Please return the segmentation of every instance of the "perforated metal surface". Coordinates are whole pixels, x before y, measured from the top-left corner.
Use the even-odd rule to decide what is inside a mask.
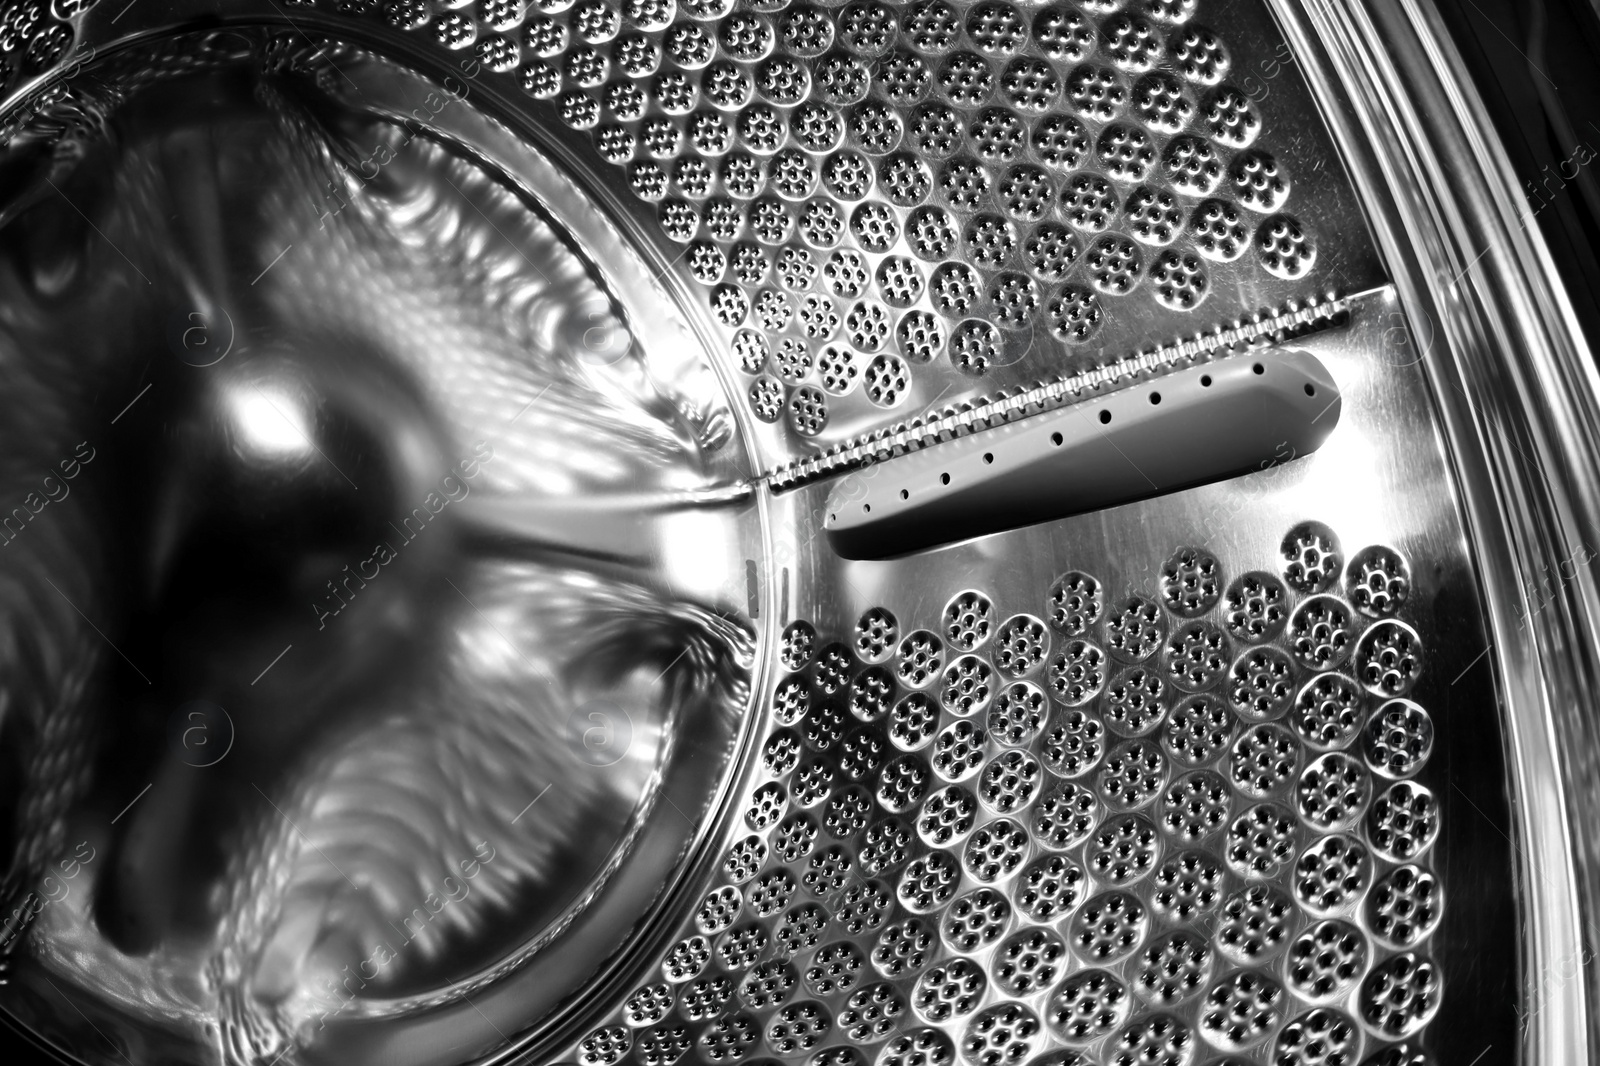
[[[683,1042],[713,1063],[742,1054],[796,1058],[832,1042],[816,1061],[1020,1063],[1053,1042],[1100,1063],[1187,1063],[1259,1048],[1276,1064],[1404,1060],[1444,993],[1427,949],[1445,902],[1430,859],[1441,816],[1428,763],[1432,726],[1424,708],[1405,698],[1417,680],[1421,643],[1412,635],[1403,656],[1384,635],[1412,631],[1392,615],[1412,589],[1395,582],[1382,611],[1371,606],[1368,559],[1381,556],[1397,574],[1406,560],[1391,549],[1359,549],[1353,564],[1327,528],[1303,524],[1287,532],[1278,559],[1241,559],[1251,590],[1289,624],[1224,635],[1221,591],[1233,578],[1212,552],[1190,546],[1150,563],[1164,604],[1137,595],[1108,610],[1097,592],[1066,613],[1048,586],[1024,602],[964,588],[904,619],[872,606],[848,632],[796,618],[785,626],[773,712],[785,726],[769,739],[766,757],[717,881],[653,982],[628,999],[678,1003]],[[653,1027],[624,1007],[618,1029],[601,1028],[576,1050],[585,1065],[621,1062],[632,1026],[640,1062],[680,1021]],[[1069,701],[1049,702],[1040,686],[1085,658],[1116,665],[1084,675]],[[1299,652],[1302,647],[1347,649],[1335,659]],[[1068,582],[1083,590],[1103,583],[1079,571]],[[1214,668],[1196,672],[1194,646]],[[896,647],[899,626],[915,631]]]
[[[897,7],[865,0],[836,8],[781,4],[638,4],[620,13],[600,3],[569,5],[555,0],[523,25],[525,60],[518,75],[529,94],[553,101],[564,123],[590,132],[601,154],[624,170],[632,192],[651,202],[737,350],[752,412],[802,438],[835,439],[883,420],[874,410],[926,404],[969,389],[965,378],[1020,380],[1079,367],[1099,352],[1249,313],[1287,297],[1373,278],[1363,239],[1344,232],[1341,253],[1317,272],[1318,238],[1289,207],[1305,200],[1312,215],[1348,221],[1355,213],[1310,130],[1272,132],[1304,115],[1280,50],[1256,59],[1261,9],[1235,4],[1200,13],[1195,4],[953,5],[936,0]],[[441,40],[485,59],[515,52],[514,36],[461,30],[454,14],[434,22]],[[1237,31],[1245,48],[1236,52],[1211,24]],[[386,18],[412,29],[403,8],[388,7]]]
[[[1421,379],[1381,350],[1381,322],[1371,310],[1329,346],[1363,413],[1330,454],[1187,497],[1005,536],[910,563],[840,564],[815,536],[821,486],[774,504],[779,537],[750,601],[768,631],[759,725],[717,846],[721,857],[636,983],[551,1060],[593,1066],[778,1060],[815,1066],[875,1066],[1425,1062],[1446,997],[1441,929],[1472,927],[1447,908],[1442,839],[1459,832],[1436,751],[1462,749],[1464,730],[1493,722],[1481,676],[1467,674],[1482,643],[1459,523],[1449,499],[1406,500],[1409,479],[1445,479],[1438,439],[1420,419]],[[1257,2],[805,4],[628,2],[438,4],[401,0],[287,8],[324,26],[355,18],[516,86],[534,117],[580,131],[633,196],[647,200],[727,348],[726,377],[761,424],[760,455],[773,466],[928,409],[1067,373],[1268,311],[1283,312],[1382,281],[1359,214],[1288,55]],[[71,33],[26,2],[8,9],[12,58],[65,54]],[[1454,725],[1438,706],[1459,669],[1477,693]]]
[[[1104,1],[1040,4],[857,1],[841,6],[719,0],[550,0],[449,3],[297,0],[281,14],[320,23],[327,14],[412,38],[470,76],[517,85],[532,113],[584,135],[633,195],[649,202],[735,356],[743,399],[757,420],[782,425],[770,444],[799,454],[971,392],[1032,381],[1324,291],[1355,292],[1381,279],[1351,196],[1286,50],[1256,0],[1190,3]],[[5,12],[0,79],[44,70],[68,54],[74,35],[64,19],[95,6],[20,0]]]

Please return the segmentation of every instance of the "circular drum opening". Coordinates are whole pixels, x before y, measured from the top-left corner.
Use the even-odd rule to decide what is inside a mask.
[[[98,1038],[159,1048],[173,1061],[424,1062],[473,1058],[514,1037],[531,1040],[629,964],[713,821],[737,761],[759,643],[752,586],[765,540],[739,417],[649,258],[565,170],[479,113],[473,102],[368,53],[242,30],[149,43],[99,60],[22,126],[0,159],[0,395],[4,395],[0,659],[15,680],[4,712],[9,905],[24,908],[5,941],[13,1016],[68,1049]]]

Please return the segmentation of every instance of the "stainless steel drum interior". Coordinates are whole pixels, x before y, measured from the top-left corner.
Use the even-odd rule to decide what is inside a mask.
[[[1593,1047],[1596,765],[1599,378],[1499,147],[1428,0],[264,0],[12,0],[0,26],[0,1018],[38,1053],[76,1063],[952,1066],[1362,1066],[1588,1061]]]

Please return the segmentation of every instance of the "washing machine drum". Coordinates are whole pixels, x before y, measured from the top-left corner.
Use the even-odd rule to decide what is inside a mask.
[[[264,3],[108,5],[13,3],[0,27],[0,923],[0,1012],[19,1048],[71,1063],[411,1066],[475,1063],[1000,1066],[1540,1062],[1587,1061],[1593,732],[1596,396],[1594,371],[1459,63],[1420,5],[1284,0],[797,2],[701,0]]]

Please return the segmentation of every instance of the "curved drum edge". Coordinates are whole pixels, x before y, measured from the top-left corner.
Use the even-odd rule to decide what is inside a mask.
[[[1581,829],[1600,820],[1594,761],[1600,742],[1592,714],[1600,668],[1600,592],[1586,567],[1563,579],[1552,602],[1535,609],[1523,580],[1571,553],[1599,528],[1600,376],[1502,148],[1433,4],[1425,0],[1395,4],[1359,0],[1271,0],[1284,33],[1301,56],[1395,278],[1462,488],[1461,501],[1492,632],[1491,658],[1501,689],[1522,926],[1520,1062],[1589,1062],[1598,1041],[1595,1019],[1597,972],[1586,932],[1600,902],[1600,857]]]
[[[1581,566],[1542,608],[1532,601],[1524,583],[1600,534],[1600,382],[1538,232],[1529,230],[1515,181],[1429,0],[1266,0],[1306,72],[1395,280],[1394,319],[1411,333],[1432,392],[1433,411],[1460,487],[1453,501],[1465,525],[1492,640],[1474,671],[1501,696],[1501,731],[1484,742],[1506,750],[1511,806],[1506,829],[1517,873],[1521,971],[1507,987],[1522,989],[1519,1062],[1587,1062],[1600,1045],[1594,1025],[1597,978],[1584,932],[1600,904],[1600,855],[1578,835],[1600,817],[1600,797],[1583,789],[1600,778],[1600,730],[1585,717],[1600,679],[1600,596],[1592,572]],[[777,563],[797,555],[793,542],[769,539],[762,603],[768,588],[784,606],[758,620],[769,644],[788,611],[790,568]],[[800,504],[761,496],[760,505],[782,515]],[[749,763],[717,800],[745,789]],[[511,1062],[527,1049],[516,1046],[492,1059]],[[562,1015],[562,1033],[577,1024],[575,1009]],[[657,276],[653,282],[669,289],[681,279]],[[1498,1046],[1484,1062],[1510,1057]],[[778,519],[763,522],[772,539]],[[1583,979],[1570,979],[1580,958]],[[637,208],[618,217],[645,217]]]

